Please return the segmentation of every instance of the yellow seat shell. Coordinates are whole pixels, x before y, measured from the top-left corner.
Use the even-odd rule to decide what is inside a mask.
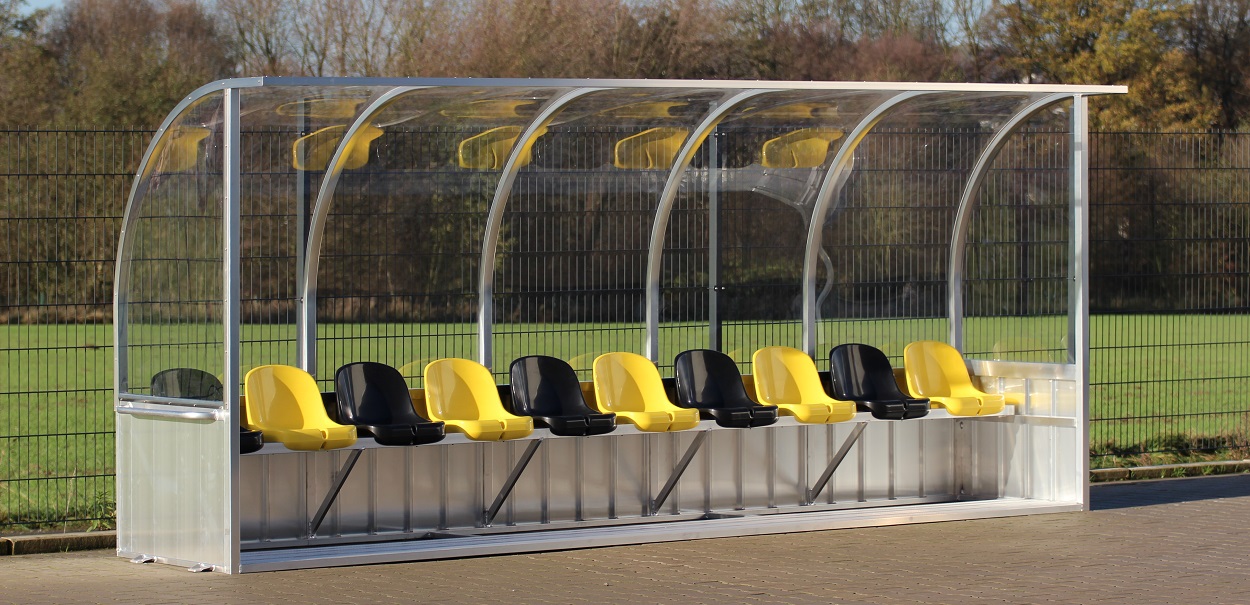
[[[972,416],[996,414],[1003,411],[1007,402],[1007,395],[986,393],[973,385],[964,359],[957,349],[945,343],[934,341],[920,341],[908,344],[904,351],[904,364],[907,381],[907,389],[915,396],[929,398],[932,402],[945,408],[949,414],[957,416]]]
[[[314,378],[302,369],[283,365],[263,365],[250,370],[245,377],[245,423],[247,428],[262,431],[265,442],[280,442],[291,450],[326,450],[353,446],[357,438],[355,427],[339,424],[330,419],[325,409],[320,391]]]
[[[596,407],[602,412],[616,413],[618,420],[633,424],[641,431],[652,432],[678,431],[694,428],[700,421],[699,410],[678,407],[670,402],[665,392],[659,372],[655,365],[647,358],[633,353],[614,352],[599,356],[593,363],[593,380],[595,391]]]
[[[477,362],[465,359],[452,358],[433,361],[424,369],[426,410],[430,419],[444,422],[447,431],[461,432],[474,441],[496,441],[522,438],[532,434],[534,426],[531,418],[513,415],[504,409],[498,394],[498,388],[489,370]]]
[[[821,385],[818,372],[812,359],[801,351],[790,347],[770,346],[758,350],[753,354],[754,383],[759,403],[778,406],[782,414],[793,416],[800,422],[813,424],[842,422],[854,418],[857,410],[854,402],[837,400],[829,396]]]

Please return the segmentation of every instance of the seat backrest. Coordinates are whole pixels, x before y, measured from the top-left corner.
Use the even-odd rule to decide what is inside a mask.
[[[715,408],[750,407],[755,404],[746,393],[741,374],[736,365],[730,357],[718,351],[705,349],[696,349],[682,352],[675,357],[675,369],[678,405],[685,407]]]
[[[219,401],[223,400],[224,389],[220,380],[214,375],[202,370],[190,368],[175,368],[162,371],[153,376],[151,383],[151,392],[152,396]]]
[[[769,346],[756,351],[753,356],[754,382],[760,403],[771,404],[794,404],[817,401],[826,401],[828,397],[821,383],[819,374],[812,359],[806,354],[794,348],[781,346]]]
[[[684,141],[689,131],[678,127],[658,127],[621,139],[614,148],[614,164],[617,168],[628,169],[652,169],[669,167]]]
[[[249,371],[245,377],[245,392],[246,396],[245,415],[248,426],[282,429],[294,429],[323,427],[335,424],[329,417],[324,406],[319,388],[311,375],[299,368],[282,365],[261,365]]]
[[[582,415],[593,413],[583,397],[580,382],[571,365],[560,359],[551,356],[533,355],[514,360],[510,367],[512,412],[519,415],[542,416]]]
[[[853,343],[840,345],[832,349],[830,353],[831,383],[834,397],[845,400],[897,400],[909,398],[900,391],[895,381],[893,369],[886,355],[877,348],[864,344]]]
[[[908,344],[904,351],[904,360],[908,383],[908,390],[920,397],[936,397],[947,396],[973,388],[963,357],[955,348],[947,344],[935,341],[919,341]]]
[[[593,379],[598,407],[602,412],[631,412],[652,411],[659,407],[661,403],[670,405],[659,371],[649,359],[637,354],[622,352],[614,352],[599,356],[593,363]]]
[[[341,366],[335,373],[335,386],[337,407],[340,421],[351,424],[383,425],[392,424],[410,424],[424,421],[414,411],[406,382],[398,370],[388,365],[374,362],[358,362]]]
[[[465,359],[449,358],[434,361],[427,365],[424,372],[426,403],[426,410],[432,420],[480,420],[503,417],[507,414],[500,401],[498,388],[489,370],[477,362]]]

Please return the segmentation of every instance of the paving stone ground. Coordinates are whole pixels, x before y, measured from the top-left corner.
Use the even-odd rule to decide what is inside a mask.
[[[1250,474],[1100,485],[1092,487],[1092,511],[1050,515],[592,549],[550,553],[227,576],[214,573],[193,574],[172,566],[132,564],[107,551],[0,557],[0,603],[297,603],[303,605],[322,603],[629,604],[773,603],[1146,604],[1250,605]]]

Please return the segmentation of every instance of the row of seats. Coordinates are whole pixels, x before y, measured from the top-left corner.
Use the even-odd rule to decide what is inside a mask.
[[[446,431],[460,432],[475,440],[505,440],[526,437],[539,425],[558,435],[581,436],[605,434],[621,422],[635,425],[641,432],[685,431],[707,418],[724,427],[746,428],[773,424],[781,413],[804,423],[830,423],[851,420],[859,410],[878,418],[900,420],[926,416],[932,401],[954,415],[971,416],[998,413],[1007,402],[1003,395],[984,393],[974,387],[960,353],[942,342],[924,341],[910,344],[904,352],[907,388],[917,398],[903,392],[885,354],[864,344],[841,345],[830,352],[831,378],[828,391],[822,384],[814,363],[805,353],[788,347],[765,347],[754,354],[756,400],[748,396],[743,378],[732,360],[720,352],[702,349],[683,352],[675,360],[675,404],[669,397],[655,364],[633,353],[609,353],[596,358],[593,367],[594,407],[588,404],[574,370],[563,360],[547,356],[528,356],[512,362],[510,395],[505,403],[488,369],[467,359],[434,360],[425,368],[424,416],[418,414],[403,377],[391,366],[370,362],[347,364],[336,372],[334,401],[326,405],[313,377],[297,367],[272,365],[255,368],[245,378],[247,430],[263,432],[264,439],[304,451],[352,446],[358,435],[371,437],[382,445],[415,445],[439,441]]]

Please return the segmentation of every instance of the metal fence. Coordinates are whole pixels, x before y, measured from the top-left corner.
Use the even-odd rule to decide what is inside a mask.
[[[1250,370],[1250,134],[1096,133],[1092,134],[1092,442],[1095,466],[1113,466],[1177,456],[1242,457],[1250,431],[1247,421]],[[136,131],[0,131],[0,532],[106,525],[112,520],[113,482],[111,295],[117,229],[137,162],[152,133]],[[535,149],[535,167],[508,208],[506,261],[500,266],[495,313],[502,318],[495,347],[539,337],[558,355],[572,357],[592,337],[598,347],[619,348],[640,338],[641,291],[632,290],[639,260],[634,241],[593,241],[597,222],[645,221],[652,204],[646,175],[613,186],[634,203],[608,210],[596,205],[596,191],[610,185],[587,176],[581,194],[557,195],[543,188],[542,155],[559,151]],[[984,132],[943,133],[942,146],[930,145],[925,132],[888,132],[864,142],[845,209],[828,233],[830,274],[850,276],[822,297],[824,347],[853,336],[880,342],[904,333],[944,337],[944,283],[921,280],[926,257],[944,254],[945,241],[929,238],[932,250],[859,250],[854,229],[927,228],[896,217],[885,175],[898,149],[914,150],[906,178],[919,183],[961,178]],[[1007,258],[995,252],[995,234],[981,234],[970,252],[970,312],[994,319],[974,328],[1003,334],[974,356],[1049,361],[1067,349],[1047,323],[1012,322],[1011,317],[1063,315],[1063,258],[1055,241],[1065,229],[1066,135],[1047,130],[1028,132],[1000,158],[983,197],[983,212],[1012,212],[1017,233],[1005,238],[1036,243]],[[665,340],[709,337],[682,324],[716,322],[711,344],[749,361],[749,349],[795,320],[793,280],[734,270],[791,254],[788,241],[802,214],[760,225],[761,195],[723,195],[719,213],[690,201],[675,208],[665,262],[718,266],[705,283],[665,284]],[[406,220],[403,209],[375,205],[338,214],[324,248],[323,272],[376,281],[386,296],[358,296],[323,278],[326,323],[319,341],[327,361],[360,355],[364,347],[410,346],[414,380],[425,357],[472,355],[469,310],[458,303],[473,287],[460,275],[392,274],[367,265],[385,254],[350,248],[359,243],[389,221]],[[294,264],[297,227],[276,213],[244,238],[266,279],[245,302],[245,362],[294,362]],[[457,255],[472,263],[474,243],[457,240],[454,222],[478,220],[481,209],[454,208],[443,214],[449,224],[428,239],[402,243],[407,254],[433,259]],[[295,196],[302,186],[287,170],[248,178],[244,211],[256,218],[273,212],[259,200]],[[286,137],[254,132],[246,137],[249,152],[284,157]],[[381,163],[419,161],[422,154],[437,153],[441,138],[424,133],[422,145],[396,146],[417,157],[378,158]],[[705,232],[722,239],[723,258],[705,259],[707,243],[687,240]],[[360,317],[363,306],[380,326],[362,333],[353,322],[333,323],[334,316]],[[444,284],[442,293],[406,292],[394,285],[409,280]],[[341,195],[369,196],[368,175],[344,182]],[[737,321],[738,314],[759,318],[761,304],[778,313],[774,326]],[[412,263],[405,272],[438,272],[457,263]],[[705,156],[733,164],[734,150],[717,150],[714,136]],[[425,325],[404,322],[414,307],[440,323]],[[977,308],[977,291],[988,292],[1001,308]],[[547,325],[556,309],[576,327]],[[486,186],[469,175],[459,175],[468,190]],[[548,281],[528,279],[541,267]],[[952,200],[930,200],[937,212]]]

